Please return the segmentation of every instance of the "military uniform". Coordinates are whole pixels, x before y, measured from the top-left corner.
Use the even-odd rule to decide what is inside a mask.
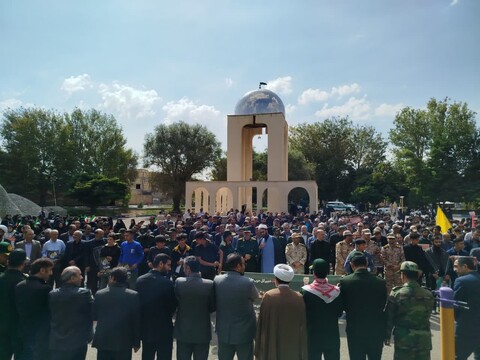
[[[434,303],[434,299],[431,292],[423,288],[414,280],[410,280],[402,286],[393,288],[387,301],[385,311],[387,318],[387,323],[386,340],[390,341],[391,334],[393,328],[395,348],[394,360],[426,360],[430,359],[430,351],[432,347],[429,317]],[[418,271],[418,267],[414,262],[406,261],[401,264],[401,271]]]
[[[381,269],[382,270],[384,265],[381,256],[381,250],[380,248],[374,240],[370,240],[366,242],[367,244],[366,251],[372,256],[373,264],[376,269],[376,273],[381,273]]]
[[[337,243],[335,253],[336,262],[335,269],[335,275],[344,275],[346,274],[345,267],[345,263],[348,256],[354,249],[354,245],[352,241],[349,245],[345,240],[344,240]]]
[[[251,257],[247,260],[245,260],[245,267],[246,265],[245,272],[258,272],[258,263],[259,247],[257,242],[255,238],[251,236],[250,240],[246,240],[243,238],[239,238],[237,245],[237,252],[244,257],[248,254]]]
[[[384,276],[386,281],[387,291],[388,295],[393,287],[400,286],[401,284],[401,280],[399,272],[400,264],[405,261],[404,251],[402,247],[396,243],[390,243],[381,248],[381,257],[384,263]]]
[[[307,250],[305,245],[301,243],[295,246],[294,242],[287,244],[285,251],[286,258],[287,262],[294,270],[295,274],[304,274],[304,266],[307,260]],[[292,264],[298,262],[302,265],[296,267]]]

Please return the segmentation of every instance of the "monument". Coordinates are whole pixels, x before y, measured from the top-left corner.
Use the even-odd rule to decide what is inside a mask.
[[[288,212],[288,196],[291,190],[298,188],[304,188],[308,194],[310,207],[315,212],[318,208],[317,185],[315,181],[288,181],[288,126],[285,116],[285,107],[279,96],[270,90],[261,88],[262,82],[258,90],[250,91],[239,100],[235,108],[235,115],[227,115],[227,181],[186,182],[186,188],[185,207],[199,212],[201,208],[211,214],[219,213],[224,214],[231,209],[245,209],[251,212],[253,205],[252,193],[255,188],[257,194],[256,205],[257,210],[262,208],[262,195],[267,191],[267,210],[275,212]],[[267,181],[252,181],[253,163],[253,137],[263,134],[264,129],[268,137],[268,146]]]

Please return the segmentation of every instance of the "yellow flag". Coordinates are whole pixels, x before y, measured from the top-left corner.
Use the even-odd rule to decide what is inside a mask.
[[[448,231],[452,226],[450,222],[443,211],[440,207],[441,206],[437,206],[436,222],[436,226],[437,225],[441,227],[441,232],[444,233]]]

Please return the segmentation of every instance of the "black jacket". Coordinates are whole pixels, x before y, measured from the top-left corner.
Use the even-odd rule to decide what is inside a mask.
[[[141,307],[141,322],[142,326],[141,333],[141,338],[143,341],[152,342],[173,337],[173,327],[172,318],[177,306],[177,300],[175,296],[173,283],[167,278],[159,272],[155,270],[151,270],[146,274],[141,276],[137,279],[136,288],[139,294]]]
[[[50,349],[59,350],[69,350],[78,348],[88,343],[92,338],[93,333],[92,328],[92,304],[93,300],[90,290],[70,284],[66,284],[58,288],[51,291],[49,295],[49,305],[51,313],[50,322],[50,339],[49,341]]]
[[[53,288],[37,276],[30,276],[25,280],[16,285],[15,291],[16,305],[19,316],[20,325],[19,327],[21,336],[40,336],[47,344],[50,328],[50,315],[48,301],[49,293]]]
[[[96,331],[93,340],[92,346],[101,350],[108,350],[112,351],[127,350],[140,346],[140,305],[138,293],[123,286],[117,285],[110,285],[107,288],[100,290],[96,293],[93,305],[93,320],[97,321]]]
[[[7,334],[18,334],[18,314],[15,305],[15,286],[26,278],[24,274],[17,270],[8,268],[4,273],[0,275],[0,309],[4,310],[0,322],[0,336]]]

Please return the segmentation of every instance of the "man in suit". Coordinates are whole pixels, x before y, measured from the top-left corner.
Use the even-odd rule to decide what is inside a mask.
[[[458,276],[454,285],[454,299],[460,301],[466,302],[469,309],[455,307],[455,347],[457,360],[466,360],[473,351],[475,359],[480,359],[480,344],[478,340],[480,336],[480,329],[478,325],[480,322],[480,274],[475,270],[476,266],[473,257],[457,257],[454,263],[454,269]]]
[[[66,244],[65,253],[63,259],[65,267],[76,266],[81,270],[82,276],[82,281],[81,285],[83,285],[83,278],[85,273],[86,259],[87,255],[86,246],[86,242],[82,238],[83,234],[80,230],[76,230],[73,235],[74,240],[68,241]]]
[[[158,360],[167,359],[171,359],[173,346],[173,327],[172,318],[177,306],[173,283],[165,275],[170,274],[171,266],[171,259],[167,254],[161,253],[154,258],[152,265],[152,269],[146,274],[139,277],[136,282],[136,288],[139,294],[141,307],[141,337],[143,349],[142,352],[142,360],[153,360],[156,354]]]
[[[361,252],[354,252],[350,258],[350,266],[354,272],[340,280],[340,290],[347,321],[346,328],[350,360],[364,360],[368,357],[369,360],[380,360],[382,354],[383,344],[386,328],[386,324],[383,310],[385,306],[387,297],[386,286],[385,280],[371,274],[367,268],[368,264],[366,255]]]
[[[88,289],[80,287],[83,281],[83,277],[80,269],[75,266],[69,266],[62,271],[61,278],[61,287],[53,290],[49,294],[50,322],[50,333],[49,344],[51,352],[51,360],[85,360],[87,349],[87,345],[91,340],[93,335],[92,320],[92,295]]]
[[[215,297],[213,281],[201,278],[199,261],[193,256],[189,256],[184,259],[183,267],[186,277],[178,277],[175,283],[175,292],[178,302],[178,307],[175,324],[174,336],[177,340],[177,360],[191,360],[192,356],[197,360],[207,360],[209,352],[209,345],[211,338],[211,326],[210,315],[215,309]]]
[[[97,228],[95,231],[93,239],[86,240],[85,246],[86,250],[86,254],[85,258],[86,262],[86,267],[85,271],[87,274],[87,286],[91,291],[94,296],[98,290],[99,284],[99,276],[98,278],[100,255],[101,249],[105,246],[106,242],[104,236],[104,230]]]
[[[97,292],[93,305],[93,320],[98,322],[92,344],[92,346],[98,349],[97,360],[107,360],[111,359],[120,360],[130,360],[132,357],[132,347],[136,353],[140,347],[140,305],[138,293],[127,288],[127,270],[122,267],[116,267],[110,273],[108,283],[108,287]]]
[[[27,229],[25,233],[25,239],[15,244],[15,248],[23,249],[26,253],[27,259],[26,266],[24,270],[27,274],[30,269],[30,264],[42,256],[42,246],[40,242],[34,239],[34,231],[31,229]]]
[[[255,337],[256,329],[256,319],[253,304],[255,300],[260,296],[254,284],[253,280],[242,276],[245,271],[245,260],[239,253],[233,253],[228,256],[225,264],[227,272],[214,278],[216,301],[216,330],[218,337],[218,354],[219,360],[232,360],[236,352],[238,360],[249,360],[253,359],[253,341]]]
[[[22,273],[25,266],[26,258],[25,250],[15,249],[9,253],[8,269],[0,276],[0,308],[6,310],[0,321],[0,359],[10,359],[12,355],[15,355],[15,359],[21,358],[23,347],[21,339],[18,335],[19,319],[16,309],[15,288],[17,284],[27,277]]]
[[[54,265],[53,261],[47,258],[40,258],[31,263],[30,270],[30,276],[16,286],[15,291],[16,306],[19,317],[19,325],[20,335],[24,344],[24,349],[23,351],[25,359],[41,360],[50,358],[48,346],[48,342],[50,330],[50,314],[48,304],[49,293],[53,288],[47,283],[52,273]]]
[[[77,228],[74,224],[70,224],[67,232],[63,233],[60,234],[59,239],[63,241],[66,245],[68,242],[69,241],[73,241],[74,239],[73,234],[74,236],[74,232],[78,229]],[[83,238],[83,233],[82,236]]]

